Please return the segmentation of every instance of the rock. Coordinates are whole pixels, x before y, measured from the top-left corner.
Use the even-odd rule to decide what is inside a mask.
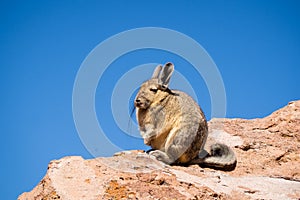
[[[18,200],[33,199],[79,199],[83,200],[104,199],[300,199],[300,100],[290,103],[285,107],[264,118],[248,120],[242,119],[212,119],[209,123],[210,136],[208,140],[208,144],[216,142],[226,143],[234,149],[238,159],[237,168],[233,171],[227,172],[204,168],[195,165],[187,166],[170,166],[160,162],[142,151],[129,151],[117,153],[113,157],[85,160],[81,157],[75,156],[67,157],[50,162],[45,176],[37,186],[31,192],[26,192],[19,196]]]

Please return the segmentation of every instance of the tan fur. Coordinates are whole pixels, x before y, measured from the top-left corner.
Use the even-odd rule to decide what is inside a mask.
[[[221,163],[218,163],[218,159],[217,157],[213,159],[211,157],[199,160],[198,155],[203,149],[208,133],[207,122],[203,112],[196,102],[191,97],[185,93],[177,90],[172,90],[168,89],[168,84],[174,68],[171,63],[167,63],[164,67],[158,66],[155,70],[151,79],[143,83],[135,99],[136,114],[140,131],[145,143],[154,149],[149,153],[158,159],[168,164],[181,163],[191,163],[197,159],[198,164],[205,163],[206,159],[210,162],[208,166],[212,166],[221,167],[227,165],[229,163],[235,163],[236,159],[232,151],[225,151],[231,153],[229,156],[223,155]],[[222,154],[222,144],[217,147],[221,148]],[[227,156],[231,161],[226,160]]]

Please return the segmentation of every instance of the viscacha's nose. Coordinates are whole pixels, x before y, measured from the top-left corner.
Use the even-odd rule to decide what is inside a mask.
[[[138,106],[141,104],[141,101],[138,97],[135,101],[135,105]]]

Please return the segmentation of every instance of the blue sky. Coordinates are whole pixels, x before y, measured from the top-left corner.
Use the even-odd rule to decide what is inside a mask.
[[[0,54],[1,128],[1,198],[6,199],[15,199],[22,192],[30,190],[44,177],[49,161],[71,155],[80,155],[87,159],[92,157],[81,141],[74,124],[72,109],[72,99],[73,85],[78,71],[85,58],[99,43],[116,34],[131,29],[145,27],[162,27],[180,32],[194,39],[207,51],[217,66],[223,79],[226,92],[227,117],[255,118],[266,116],[289,102],[300,98],[300,58],[300,1],[191,1],[126,1],[92,1],[74,0],[72,1],[0,1]],[[157,50],[146,49],[124,55],[115,61],[104,74],[99,83],[96,93],[96,104],[97,116],[105,131],[112,133],[108,137],[117,145],[124,149],[147,149],[142,140],[124,135],[113,121],[110,106],[111,91],[119,78],[134,66],[150,63],[163,63],[172,61],[197,90],[197,97],[205,113],[210,120],[211,106],[209,94],[201,77],[195,78],[191,69],[181,67],[189,64],[177,55]],[[130,107],[130,101],[125,106]]]

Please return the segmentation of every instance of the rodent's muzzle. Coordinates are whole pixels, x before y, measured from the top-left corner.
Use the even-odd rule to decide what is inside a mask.
[[[136,99],[134,102],[135,107],[140,107],[142,104],[143,103],[139,100],[141,99]]]
[[[136,98],[134,102],[135,107],[143,109],[145,109],[149,107],[149,101],[145,99],[140,98]]]

